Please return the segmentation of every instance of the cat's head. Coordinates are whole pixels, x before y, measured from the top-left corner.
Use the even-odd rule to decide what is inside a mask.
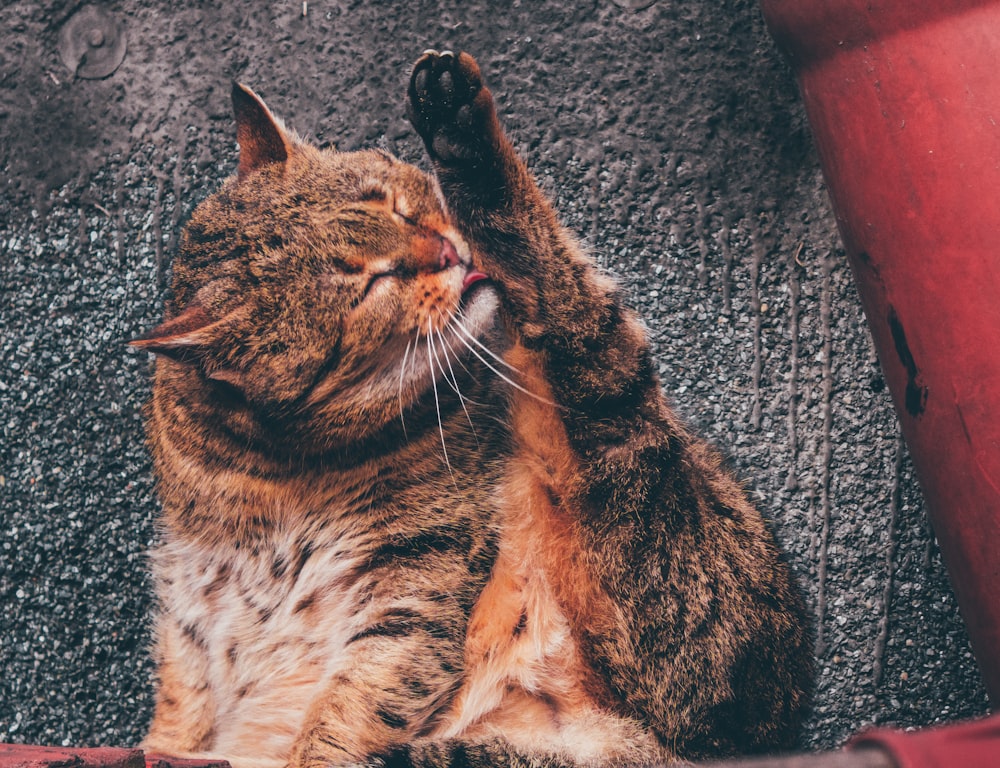
[[[433,178],[379,150],[344,153],[314,148],[286,129],[251,90],[235,84],[233,95],[240,151],[237,175],[195,209],[173,264],[173,297],[165,322],[132,343],[160,356],[160,375],[185,385],[243,422],[259,417],[308,449],[347,443],[377,429],[427,393],[459,353],[492,326],[497,304],[495,291],[473,264],[471,252],[446,213]]]

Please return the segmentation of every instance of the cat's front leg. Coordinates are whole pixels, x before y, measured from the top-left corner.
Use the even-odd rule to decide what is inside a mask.
[[[500,125],[493,97],[483,82],[476,61],[466,53],[427,51],[415,65],[408,88],[407,116],[423,140],[455,225],[463,232],[472,247],[477,265],[487,273],[501,294],[509,323],[521,328],[539,318],[541,287],[536,279],[565,270],[566,264],[550,263],[551,239],[560,229],[545,200]]]
[[[158,657],[157,675],[158,683],[153,721],[141,746],[149,752],[178,755],[200,752],[211,748],[215,719],[215,700],[208,682],[208,663],[203,641],[198,630],[191,626],[184,627],[175,622],[161,621],[158,633],[156,653]]]
[[[451,215],[473,249],[477,264],[492,280],[501,297],[506,325],[531,353],[538,353],[557,402],[584,416],[583,427],[589,432],[595,410],[602,418],[643,407],[657,411],[658,388],[649,363],[648,344],[640,324],[624,309],[616,286],[598,270],[557,217],[499,123],[494,102],[471,55],[428,52],[415,64],[408,91],[408,116],[425,143]]]
[[[303,728],[293,747],[289,768],[320,768],[371,764],[380,756],[428,731],[451,702],[459,685],[462,660],[461,642],[445,618],[422,618],[408,609],[391,610],[362,630],[350,642],[350,654],[310,708]]]

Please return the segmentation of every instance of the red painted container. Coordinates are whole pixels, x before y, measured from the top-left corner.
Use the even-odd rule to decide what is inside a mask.
[[[951,765],[957,768],[996,768],[1000,763],[1000,714],[980,720],[909,732],[881,729],[869,731],[853,738],[848,746],[853,750],[878,749],[891,756],[893,764],[898,768],[946,768]]]
[[[1000,704],[1000,2],[993,0],[761,0],[771,32],[796,72],[835,212],[882,365],[926,498],[931,520],[992,701]]]

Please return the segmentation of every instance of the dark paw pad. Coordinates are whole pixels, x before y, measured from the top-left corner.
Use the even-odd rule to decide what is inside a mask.
[[[409,84],[407,103],[407,115],[434,158],[448,164],[482,161],[489,150],[496,122],[492,96],[483,85],[478,66],[472,57],[464,53],[427,51],[416,63]]]

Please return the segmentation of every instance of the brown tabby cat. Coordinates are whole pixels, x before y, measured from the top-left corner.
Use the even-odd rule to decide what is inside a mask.
[[[765,524],[711,450],[690,435],[664,403],[642,329],[619,295],[561,226],[498,123],[493,100],[471,56],[428,52],[417,62],[408,91],[408,112],[435,165],[437,181],[381,151],[322,152],[289,133],[250,90],[233,88],[240,154],[237,176],[195,210],[176,260],[169,319],[134,344],[159,354],[149,428],[163,502],[162,541],[154,557],[161,607],[158,623],[159,686],[154,720],[144,747],[177,755],[222,755],[238,766],[606,766],[788,746],[803,702],[809,664],[799,601]]]

